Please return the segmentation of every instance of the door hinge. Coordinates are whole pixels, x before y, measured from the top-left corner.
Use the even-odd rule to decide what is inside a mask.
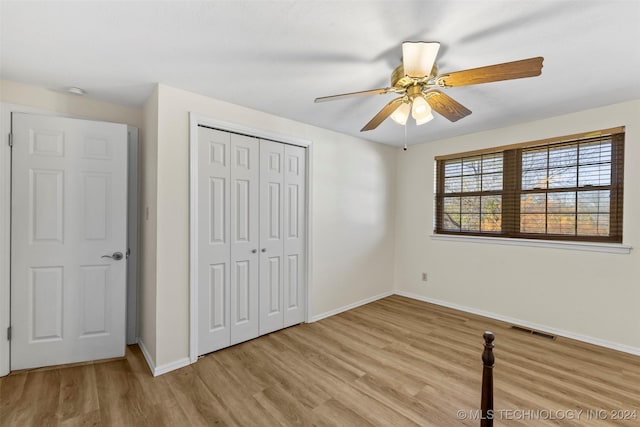
[[[8,136],[8,143],[9,147],[13,147],[13,140],[12,133],[9,133]]]
[[[11,340],[12,332],[12,328],[10,325],[7,329],[7,340],[9,341]]]

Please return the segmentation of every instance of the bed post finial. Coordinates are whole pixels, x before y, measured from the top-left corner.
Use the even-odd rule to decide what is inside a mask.
[[[485,331],[483,335],[484,341],[484,349],[482,355],[483,366],[482,383],[481,410],[482,414],[481,423],[481,427],[493,427],[493,368],[495,360],[493,352],[495,336],[491,331]]]

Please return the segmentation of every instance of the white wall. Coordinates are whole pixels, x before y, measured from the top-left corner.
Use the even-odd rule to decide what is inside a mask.
[[[442,155],[621,126],[626,126],[623,244],[640,246],[640,172],[640,100],[638,100],[534,122],[410,147],[406,155],[398,154],[396,234],[396,282],[397,290],[453,304],[517,319],[624,347],[640,350],[640,253],[636,248],[626,255],[586,252],[571,250],[432,240],[434,195],[434,156]],[[428,283],[421,282],[421,272],[428,272]]]
[[[318,130],[317,135],[309,134],[308,138],[314,140],[313,207],[313,263],[312,316],[318,316],[349,304],[392,291],[394,283],[393,270],[394,251],[395,183],[396,178],[395,161],[397,150],[389,146],[356,140],[347,136]]]
[[[79,118],[128,124],[141,129],[143,124],[142,110],[138,108],[133,108],[62,92],[53,91],[48,89],[0,79],[0,100],[5,103],[18,104],[54,112],[60,115]]]
[[[312,315],[318,315],[393,289],[394,220],[393,191],[395,187],[396,150],[391,147],[369,142],[166,86],[158,85],[157,175],[156,344],[155,366],[165,366],[188,357],[189,319],[189,152],[189,112],[239,125],[313,141],[314,147],[312,217],[313,240],[312,255]]]

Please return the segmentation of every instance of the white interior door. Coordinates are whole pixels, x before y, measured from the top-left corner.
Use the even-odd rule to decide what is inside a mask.
[[[260,331],[261,335],[283,328],[284,320],[283,270],[284,266],[283,257],[284,248],[283,243],[284,219],[284,144],[261,139],[260,144],[261,171],[260,178],[260,299]]]
[[[259,276],[259,257],[258,253],[259,245],[259,178],[260,171],[259,152],[259,141],[255,138],[231,133],[231,274],[230,292],[231,336],[231,345],[257,337],[259,332],[259,318],[258,314]]]
[[[14,113],[12,117],[13,148],[12,155],[11,321],[12,325],[11,370],[123,356],[125,349],[126,270],[127,208],[127,125]]]
[[[306,201],[306,150],[300,146],[284,145],[284,152],[284,258],[284,328],[303,322],[305,318],[306,286],[305,288],[306,268],[305,247],[306,215],[305,211]]]
[[[202,355],[230,345],[230,298],[229,293],[231,276],[230,271],[230,181],[231,133],[198,126],[198,203],[197,207],[199,236],[197,248],[198,252],[197,280],[198,292],[198,354]]]

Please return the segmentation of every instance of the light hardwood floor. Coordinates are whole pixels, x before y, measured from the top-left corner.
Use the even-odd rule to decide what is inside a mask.
[[[126,359],[77,366],[19,372],[0,379],[0,426],[62,425],[148,426],[223,425],[260,426],[282,425],[477,426],[479,421],[468,418],[480,406],[482,331],[489,329],[496,334],[494,379],[495,392],[496,425],[607,425],[638,426],[640,418],[617,421],[611,419],[619,410],[640,411],[640,357],[560,338],[554,341],[509,329],[504,323],[397,296],[392,296],[315,323],[296,326],[205,356],[195,364],[153,379],[137,346],[128,347]],[[536,413],[534,409],[558,411]],[[572,416],[572,420],[549,419]],[[465,411],[463,421],[456,411]]]

